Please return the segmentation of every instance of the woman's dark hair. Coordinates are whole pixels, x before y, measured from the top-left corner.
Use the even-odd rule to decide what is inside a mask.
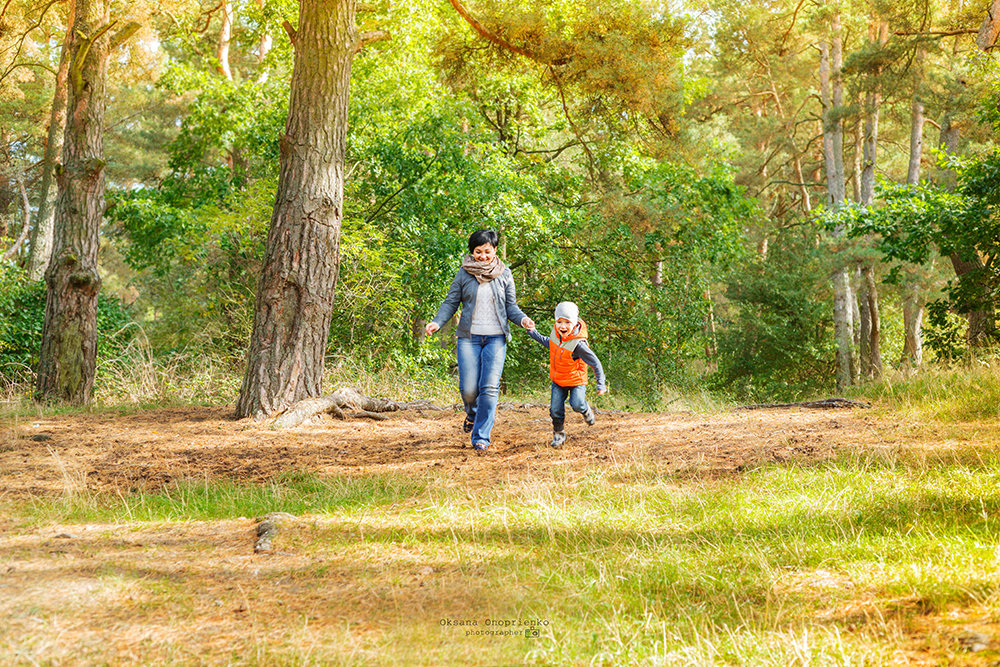
[[[499,235],[493,230],[477,230],[469,237],[468,246],[471,255],[475,248],[488,243],[495,248],[498,247],[499,239]]]

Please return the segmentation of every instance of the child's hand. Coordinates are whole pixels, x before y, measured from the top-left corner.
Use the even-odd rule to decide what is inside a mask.
[[[524,317],[521,322],[522,327],[528,330],[535,330],[535,324],[533,320],[528,317]]]
[[[598,396],[599,395],[602,395],[608,393],[608,388],[604,388],[597,391]]]
[[[425,327],[425,331],[426,335],[430,336],[440,328],[438,324],[434,322],[429,322]]]

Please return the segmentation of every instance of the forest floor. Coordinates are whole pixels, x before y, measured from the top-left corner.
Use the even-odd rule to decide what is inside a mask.
[[[499,413],[492,448],[484,455],[475,455],[461,429],[462,413],[453,410],[388,412],[386,421],[323,418],[283,432],[249,420],[235,420],[229,407],[193,407],[16,418],[0,423],[0,627],[0,663],[132,663],[235,662],[257,664],[369,660],[405,615],[419,609],[419,629],[437,648],[433,658],[413,662],[477,662],[476,653],[448,654],[437,619],[459,617],[502,592],[479,587],[461,565],[421,564],[404,551],[405,537],[385,537],[385,551],[319,556],[322,521],[279,535],[274,553],[254,554],[257,522],[250,516],[211,520],[144,522],[41,523],[3,510],[66,497],[103,498],[155,493],[183,482],[267,483],[291,472],[327,477],[402,477],[469,491],[469,498],[496,486],[532,488],[533,480],[580,480],[593,471],[641,471],[708,485],[769,463],[812,465],[854,450],[939,450],[983,443],[984,431],[974,426],[943,433],[868,410],[769,409],[700,414],[648,414],[598,411],[598,424],[588,428],[575,412],[567,420],[568,442],[561,450],[546,446],[552,431],[545,407],[508,404]],[[351,519],[328,527],[347,553],[356,545],[347,536],[365,521]],[[919,643],[900,662],[935,664],[940,660]],[[542,659],[575,663],[576,657]],[[327,654],[331,640],[339,648]]]
[[[485,456],[475,453],[461,429],[462,412],[451,410],[385,412],[386,420],[318,418],[308,425],[280,431],[252,421],[232,418],[232,409],[192,407],[152,410],[133,414],[101,413],[50,417],[7,425],[5,439],[0,440],[0,470],[4,471],[4,493],[8,498],[87,491],[154,491],[172,482],[214,480],[259,483],[292,471],[328,475],[398,473],[413,476],[433,471],[456,484],[474,487],[512,479],[605,466],[640,463],[666,474],[716,475],[734,473],[765,462],[824,459],[847,447],[894,444],[908,430],[904,425],[871,418],[863,411],[807,409],[740,410],[710,415],[598,412],[598,424],[589,428],[575,412],[567,417],[568,442],[561,450],[548,447],[552,431],[546,407],[504,403],[498,412],[493,444]]]

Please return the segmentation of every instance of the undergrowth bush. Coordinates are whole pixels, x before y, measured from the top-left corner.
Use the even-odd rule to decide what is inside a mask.
[[[4,379],[7,390],[14,386],[32,384],[41,346],[46,304],[46,287],[43,281],[31,281],[24,270],[16,266],[0,265],[0,378]],[[97,359],[113,357],[122,353],[129,345],[135,333],[133,315],[130,308],[119,298],[106,292],[99,294],[97,310]]]

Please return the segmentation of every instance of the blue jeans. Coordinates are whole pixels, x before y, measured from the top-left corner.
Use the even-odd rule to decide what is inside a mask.
[[[498,402],[500,381],[505,360],[507,342],[504,335],[485,336],[473,334],[470,338],[457,337],[457,356],[459,372],[459,387],[466,413],[473,422],[470,441],[474,444],[478,442],[489,444]]]
[[[553,424],[553,430],[558,432],[564,430],[565,412],[565,403],[568,397],[570,405],[573,410],[582,414],[587,412],[588,406],[585,396],[586,384],[573,387],[563,387],[553,382],[551,386],[550,414]]]

